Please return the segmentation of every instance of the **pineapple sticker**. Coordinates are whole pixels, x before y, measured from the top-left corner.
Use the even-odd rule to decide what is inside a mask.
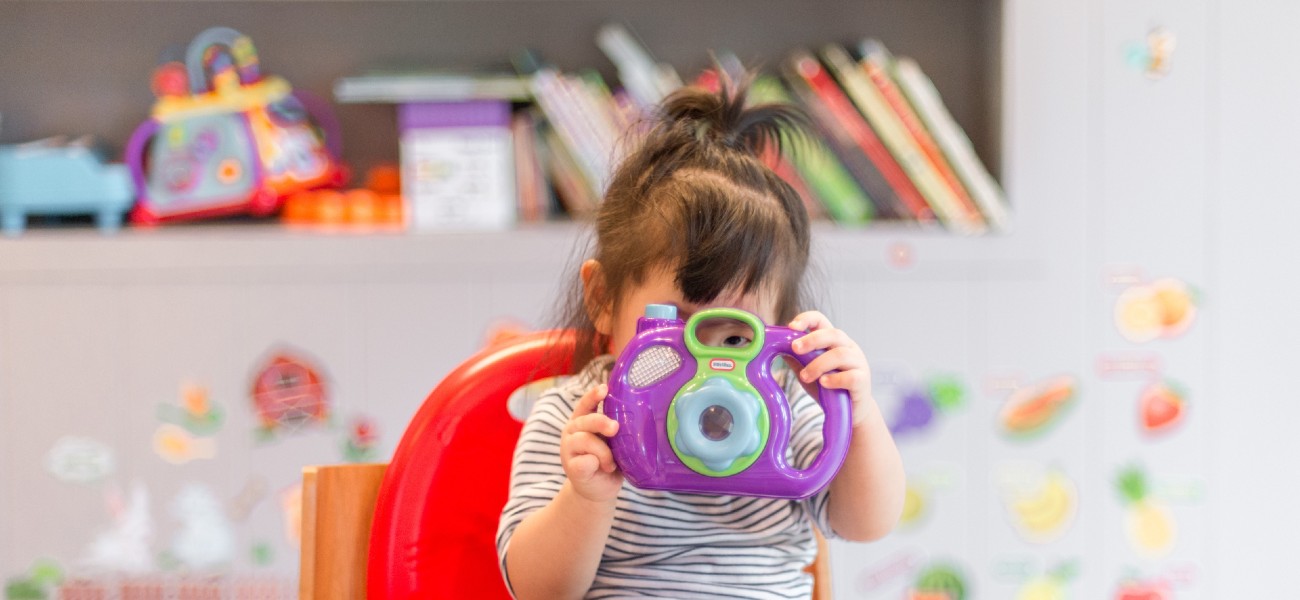
[[[1146,473],[1139,466],[1130,466],[1121,471],[1116,481],[1116,486],[1128,511],[1126,519],[1126,532],[1130,542],[1141,555],[1148,558],[1157,558],[1165,556],[1172,550],[1176,537],[1176,524],[1168,510],[1151,497]]]
[[[1014,600],[1067,600],[1069,596],[1067,589],[1068,583],[1075,578],[1077,569],[1073,562],[1058,565],[1053,569],[1027,582],[1017,593]]]

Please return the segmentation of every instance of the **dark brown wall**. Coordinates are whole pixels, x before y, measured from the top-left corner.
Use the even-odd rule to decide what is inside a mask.
[[[794,47],[833,41],[850,42],[868,35],[879,37],[897,54],[912,55],[931,76],[984,159],[997,168],[998,3],[994,0],[778,1],[770,0],[594,0],[266,1],[244,2],[188,1],[0,1],[0,142],[18,142],[56,134],[96,134],[118,150],[152,104],[148,83],[152,69],[168,46],[180,46],[211,25],[229,25],[249,35],[258,48],[265,71],[285,76],[293,85],[329,98],[333,80],[374,65],[398,62],[450,67],[504,65],[513,49],[532,46],[563,68],[595,67],[610,76],[613,68],[594,43],[595,30],[611,18],[629,24],[656,56],[677,66],[688,77],[708,62],[707,49],[731,49],[743,58],[772,64]],[[395,120],[391,107],[370,105],[338,106],[349,161],[360,168],[396,157]]]

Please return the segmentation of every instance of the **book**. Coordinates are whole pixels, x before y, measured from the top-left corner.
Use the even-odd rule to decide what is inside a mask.
[[[559,202],[570,216],[577,218],[586,218],[595,214],[599,201],[566,145],[549,124],[542,128],[540,132],[542,157]]]
[[[548,210],[548,185],[545,173],[537,152],[536,125],[534,116],[528,111],[522,111],[512,116],[511,127],[515,166],[519,221],[532,223],[545,220]]]
[[[784,64],[784,71],[794,93],[802,102],[837,155],[876,206],[876,213],[883,218],[924,220],[929,213],[925,201],[891,155],[835,82],[816,59],[806,51],[797,51]]]
[[[458,102],[417,103],[398,105],[402,189],[408,223],[413,229],[497,229],[510,227],[518,216],[518,202],[515,187],[514,148],[511,140],[510,104],[503,100],[474,100]]]
[[[791,186],[799,196],[810,219],[823,219],[829,218],[824,203],[810,185],[808,178],[792,161],[792,151],[796,150],[786,145],[779,149],[768,145],[760,159],[765,165]],[[738,57],[728,51],[721,51],[716,56],[717,69],[706,69],[697,76],[694,84],[716,94],[722,89],[719,69],[735,81],[746,76],[746,71]],[[790,98],[783,89],[779,80],[771,76],[758,76],[750,87],[747,105],[778,103],[791,104]],[[794,140],[793,132],[785,132],[785,143]],[[863,195],[863,205],[867,204]]]
[[[337,101],[343,103],[406,103],[484,99],[497,99],[519,102],[531,99],[528,82],[517,74],[493,72],[477,73],[464,73],[441,71],[393,70],[389,71],[377,71],[355,76],[341,78],[334,83],[334,95]]]
[[[987,223],[985,218],[934,139],[891,76],[894,60],[893,56],[879,40],[869,39],[862,42],[859,48],[862,57],[859,63],[923,153],[934,167],[940,177],[954,193],[963,211]]]
[[[683,82],[671,65],[657,62],[627,28],[620,24],[612,23],[601,27],[597,35],[597,44],[616,67],[619,79],[637,105],[644,107],[653,107],[669,94],[682,86]]]
[[[937,218],[952,230],[966,233],[977,232],[984,227],[978,214],[969,216],[960,206],[954,192],[938,175],[933,165],[920,149],[869,77],[840,45],[828,44],[822,48],[821,54],[827,66],[858,110],[896,160],[902,170],[913,183]]]
[[[950,114],[933,84],[912,59],[900,58],[894,62],[893,76],[900,88],[926,127],[933,135],[940,148],[990,224],[999,231],[1009,231],[1011,227],[1007,202],[1003,191],[976,154],[969,139]]]
[[[813,132],[808,132],[809,136],[798,138],[798,145],[789,149],[786,157],[778,156],[774,170],[785,179],[791,175],[800,177],[807,195],[805,204],[813,204],[809,209],[810,216],[821,213],[842,224],[860,224],[870,221],[874,215],[871,200],[840,162]],[[751,98],[758,103],[792,103],[793,100],[775,77],[766,76],[757,78],[751,87]],[[813,198],[818,204],[807,202]]]

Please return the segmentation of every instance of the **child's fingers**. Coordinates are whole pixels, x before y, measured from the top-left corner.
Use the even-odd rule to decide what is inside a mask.
[[[586,455],[596,457],[600,469],[606,472],[613,472],[615,465],[612,452],[604,440],[590,433],[581,432],[571,436],[568,444],[570,453],[573,458]]]
[[[586,432],[593,433],[597,433],[608,437],[616,434],[619,426],[618,422],[601,413],[593,413],[573,418],[566,426],[566,433]]]
[[[839,329],[829,328],[814,331],[793,341],[791,347],[797,354],[805,354],[814,350],[841,347],[851,347],[856,345],[847,333]]]
[[[790,323],[788,327],[797,331],[826,329],[832,327],[828,318],[823,314],[818,311],[813,310],[804,312],[796,316]]]
[[[567,474],[571,480],[586,481],[595,475],[600,466],[598,458],[593,455],[587,454],[572,457],[568,462]]]
[[[595,412],[598,405],[605,398],[608,388],[606,384],[599,384],[589,390],[579,399],[575,405],[573,414],[574,418]]]
[[[829,389],[854,390],[868,389],[870,384],[869,377],[865,371],[858,369],[849,370],[829,373],[821,376],[819,382],[823,387]]]
[[[806,365],[799,373],[799,379],[807,384],[817,380],[827,373],[835,370],[844,371],[859,369],[865,367],[865,362],[860,352],[856,348],[838,347],[827,351]]]

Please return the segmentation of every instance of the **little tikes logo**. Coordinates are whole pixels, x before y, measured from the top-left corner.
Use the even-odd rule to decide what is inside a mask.
[[[732,371],[735,367],[735,362],[730,359],[715,358],[710,361],[709,365],[711,369],[718,371]]]

